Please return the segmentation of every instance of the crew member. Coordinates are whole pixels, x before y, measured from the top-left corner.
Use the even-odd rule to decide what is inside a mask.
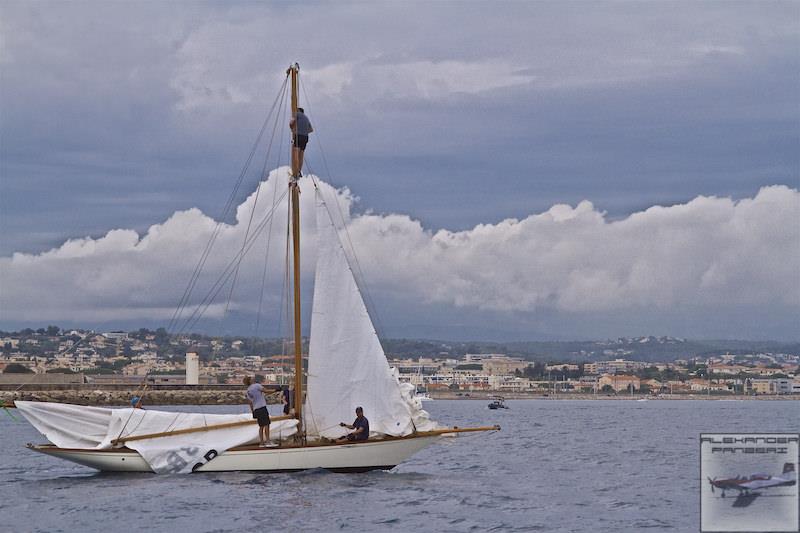
[[[284,386],[282,390],[282,395],[283,411],[284,415],[289,415],[291,411],[291,401],[292,397],[291,392],[287,386]]]
[[[302,177],[302,170],[304,159],[304,151],[309,139],[309,134],[314,131],[309,119],[304,113],[303,108],[298,107],[296,113],[291,119],[289,125],[292,132],[292,169],[297,171],[297,177]]]
[[[278,445],[269,440],[269,433],[270,419],[264,394],[265,390],[260,383],[253,383],[249,375],[243,378],[243,383],[247,388],[246,393],[246,397],[251,409],[253,418],[258,421],[259,429],[259,441],[261,447],[273,447]]]
[[[351,426],[341,421],[340,426],[356,430],[338,439],[340,441],[364,441],[368,439],[369,435],[369,422],[363,413],[363,408],[359,406],[355,409],[356,418]]]

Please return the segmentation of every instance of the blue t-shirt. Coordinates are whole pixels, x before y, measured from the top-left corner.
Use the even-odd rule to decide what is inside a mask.
[[[310,121],[304,113],[297,111],[295,118],[295,131],[297,135],[309,135],[312,131],[312,127]]]
[[[266,400],[263,393],[261,384],[255,383],[249,386],[246,393],[247,399],[252,402],[252,406],[253,410],[263,407],[267,406]]]
[[[355,436],[355,440],[367,440],[369,436],[369,423],[367,418],[362,416],[361,418],[356,418],[353,424],[354,430],[358,430],[359,428],[363,428],[363,431]]]

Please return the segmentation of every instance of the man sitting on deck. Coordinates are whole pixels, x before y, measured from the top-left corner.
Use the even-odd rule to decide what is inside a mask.
[[[355,409],[356,414],[356,418],[351,426],[341,421],[340,426],[355,430],[353,432],[339,438],[338,441],[366,441],[369,436],[369,422],[363,413],[363,408],[359,406]]]
[[[269,440],[269,431],[270,419],[264,394],[265,390],[260,383],[252,383],[250,376],[245,376],[242,383],[247,386],[246,397],[251,409],[254,419],[257,419],[259,427],[259,439],[261,447],[274,447],[278,445]]]

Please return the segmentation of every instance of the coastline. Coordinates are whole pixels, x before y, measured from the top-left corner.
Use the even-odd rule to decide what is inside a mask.
[[[498,391],[486,392],[477,392],[461,393],[447,392],[429,393],[434,400],[488,400],[499,395],[508,400],[603,400],[625,400],[632,401],[645,400],[649,401],[662,400],[685,400],[734,401],[753,400],[800,400],[800,394],[764,395],[725,394],[681,393],[657,395],[640,395],[620,394],[562,393],[544,395],[540,393],[515,393]]]
[[[80,390],[76,388],[58,390],[0,391],[0,407],[14,407],[13,401],[32,401],[65,403],[89,406],[104,406],[129,407],[131,398],[138,395],[142,395],[144,406],[153,405],[246,405],[244,390],[241,386],[231,390],[147,390],[143,395],[141,389],[103,390]],[[281,398],[279,393],[273,393],[268,398],[269,403],[280,403]]]
[[[620,394],[561,393],[545,395],[538,393],[529,393],[489,391],[473,391],[467,392],[439,391],[430,393],[432,400],[477,400],[486,401],[495,396],[502,396],[507,400],[621,400],[636,401],[644,399],[649,400],[667,400],[671,401],[686,400],[732,401],[759,400],[785,401],[800,400],[799,394],[770,395],[746,395],[668,394],[655,396]],[[141,389],[131,388],[118,388],[111,389],[76,387],[61,387],[54,390],[24,390],[0,391],[0,407],[13,407],[13,401],[35,401],[67,403],[81,405],[106,406],[128,406],[131,397],[141,394]],[[238,386],[194,389],[188,388],[148,389],[144,395],[145,405],[235,405],[244,404],[244,389]],[[270,403],[280,403],[280,396],[277,392],[270,396]]]

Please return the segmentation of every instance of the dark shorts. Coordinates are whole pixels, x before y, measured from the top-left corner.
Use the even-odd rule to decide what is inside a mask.
[[[253,410],[253,418],[257,419],[259,427],[264,427],[270,425],[270,419],[269,414],[266,407],[260,407],[260,408]]]
[[[287,415],[290,413],[290,408],[289,404],[284,404],[283,408],[283,412],[286,416]]]
[[[304,151],[309,139],[309,135],[302,135],[296,134],[298,135],[293,135],[293,145],[299,149],[299,150]]]

